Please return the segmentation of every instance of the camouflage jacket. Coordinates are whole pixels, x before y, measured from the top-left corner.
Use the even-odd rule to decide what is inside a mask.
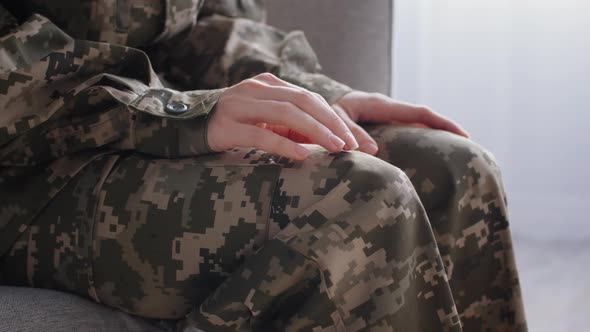
[[[101,155],[131,151],[161,158],[189,157],[209,152],[206,140],[206,120],[223,88],[261,72],[271,72],[284,79],[319,93],[332,103],[350,89],[321,74],[317,59],[301,32],[285,33],[262,23],[266,14],[260,0],[241,1],[235,0],[22,0],[18,1],[0,0],[0,256],[4,254],[35,217],[77,173]]]

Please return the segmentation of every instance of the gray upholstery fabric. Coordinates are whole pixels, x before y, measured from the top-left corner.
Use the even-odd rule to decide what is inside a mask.
[[[150,332],[171,330],[172,324],[153,322],[137,318],[117,310],[100,305],[77,296],[50,290],[16,287],[10,287],[0,286],[0,331],[4,332],[21,331],[34,332],[69,331],[67,332],[79,331],[83,332],[88,331],[104,332],[123,331],[141,331]]]
[[[267,0],[268,8],[268,23],[286,30],[303,30],[317,54],[325,73],[334,78],[356,89],[367,91],[374,91],[389,94],[391,83],[391,68],[393,4],[393,0],[372,0],[368,1],[350,0]]]

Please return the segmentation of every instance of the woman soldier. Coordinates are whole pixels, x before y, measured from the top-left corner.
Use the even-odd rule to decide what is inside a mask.
[[[65,290],[142,317],[179,320],[178,329],[214,331],[345,331],[524,330],[525,324],[500,173],[492,156],[473,142],[459,126],[428,109],[395,101],[385,96],[355,91],[319,73],[318,61],[301,32],[285,33],[261,23],[265,13],[259,1],[140,0],[132,1],[0,0],[0,234],[1,276],[3,283]],[[393,124],[420,123],[426,129]]]

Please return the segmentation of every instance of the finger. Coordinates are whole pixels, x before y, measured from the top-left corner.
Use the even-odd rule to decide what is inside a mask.
[[[315,142],[304,135],[299,133],[298,132],[287,127],[282,125],[268,125],[264,128],[291,140],[297,143],[310,144],[316,144]]]
[[[290,130],[288,127],[279,125],[275,125],[266,123],[256,123],[255,125],[260,128],[264,129],[269,130],[283,137],[293,140],[290,136]],[[296,142],[301,143],[301,142],[296,141]]]
[[[268,84],[274,85],[278,85],[298,89],[302,89],[301,87],[286,81],[274,75],[267,73],[264,74],[256,75],[255,79],[259,79],[259,80]],[[310,91],[314,97],[318,98],[317,99],[328,107],[331,107],[325,99],[324,97],[319,94],[312,91]]]
[[[347,116],[342,116],[344,121],[351,131],[359,144],[359,151],[367,153],[371,155],[376,155],[378,151],[378,146],[375,140],[360,126]],[[333,106],[337,113],[341,114],[346,112],[338,104]]]
[[[348,124],[351,131],[359,144],[358,150],[366,153],[372,155],[376,155],[379,149],[377,144],[375,140],[360,126],[351,120],[347,120]]]
[[[267,85],[267,89],[253,89],[249,93],[252,97],[265,100],[270,100],[288,102],[293,104],[317,120],[330,130],[341,139],[345,141],[346,145],[349,149],[358,149],[358,143],[344,122],[335,112],[332,108],[321,102],[309,91],[299,88],[294,88],[280,85]]]
[[[439,129],[449,131],[464,137],[469,137],[469,134],[459,125],[453,121],[440,115],[426,107],[420,106],[398,101],[388,98],[381,98],[377,97],[371,101],[367,107],[372,108],[374,112],[363,112],[360,116],[360,121],[365,122],[374,122],[397,121],[408,123],[421,123],[435,129]]]
[[[288,127],[280,125],[268,125],[267,129],[268,129],[277,134],[286,138],[291,139],[289,135],[290,135],[290,130]]]
[[[276,89],[273,91],[264,91],[259,94],[250,95],[257,98],[266,99],[287,101],[294,104],[304,111],[313,116],[336,134],[337,136],[345,141],[347,149],[354,149],[358,148],[358,144],[352,134],[342,120],[336,115],[331,107],[323,97],[316,93],[312,92],[280,79],[270,73],[266,73],[255,76],[254,80],[262,84],[265,84],[268,89]],[[253,89],[251,90],[259,92],[267,89]]]
[[[459,124],[433,111],[428,108],[423,107],[419,107],[417,112],[420,113],[419,118],[422,120],[418,123],[422,123],[432,128],[448,131],[467,138],[470,136],[467,131],[462,128]]]
[[[278,125],[286,127],[295,131],[309,138],[315,143],[325,148],[331,152],[337,152],[341,151],[346,143],[338,137],[329,129],[312,116],[298,108],[293,103],[268,100],[237,99],[230,101],[239,104],[240,109],[240,113],[236,115],[235,120],[242,123],[255,124],[263,122],[272,125]]]
[[[298,160],[306,159],[309,155],[309,150],[302,146],[290,140],[272,132],[255,126],[247,125],[238,125],[235,129],[234,136],[236,139],[234,146],[245,147],[253,147],[288,158]]]

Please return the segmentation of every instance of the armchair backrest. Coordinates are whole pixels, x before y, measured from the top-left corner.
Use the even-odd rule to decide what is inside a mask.
[[[357,89],[368,91],[374,91],[389,94],[391,87],[393,0],[372,0],[368,1],[350,0],[267,0],[268,14],[268,23],[284,30],[303,30],[318,56],[325,73],[334,78]]]

